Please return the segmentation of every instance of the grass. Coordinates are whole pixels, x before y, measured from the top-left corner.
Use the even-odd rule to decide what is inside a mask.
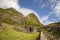
[[[37,40],[37,39],[39,35],[39,33],[31,33],[33,34],[21,32],[16,31],[13,29],[12,28],[10,25],[6,24],[1,24],[3,25],[3,29],[4,30],[0,31],[0,40]]]

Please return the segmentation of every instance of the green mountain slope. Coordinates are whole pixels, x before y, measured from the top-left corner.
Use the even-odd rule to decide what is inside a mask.
[[[32,13],[31,12],[28,16],[24,17],[23,14],[12,8],[4,9],[0,8],[0,22],[2,22],[10,24],[17,24],[25,26],[29,26],[32,25],[41,27],[42,25],[39,21],[37,17],[37,16]]]
[[[56,22],[58,23],[52,23],[46,26],[51,28],[47,28],[46,31],[48,33],[51,35],[54,35],[52,36],[58,39],[56,40],[58,40],[59,37],[60,39],[60,22]]]
[[[0,31],[0,40],[36,40],[38,38],[39,34],[38,32],[30,34],[30,33],[19,32],[15,30],[11,27],[14,27],[12,25],[4,24],[6,23],[2,24],[3,25],[3,29],[1,30]]]
[[[52,23],[47,26],[60,26],[60,22],[56,22],[58,23]]]
[[[0,22],[2,22],[10,24],[16,24],[14,23],[18,24],[17,23],[20,25],[24,24],[23,23],[23,14],[12,8],[4,9],[0,8]]]
[[[31,25],[36,27],[40,27],[44,25],[41,23],[40,22],[37,17],[34,13],[30,13],[29,15],[25,17],[25,22],[26,26],[30,26]]]
[[[18,27],[16,26],[25,28],[26,25],[28,27],[32,25],[35,27],[41,27],[42,25],[39,21],[37,17],[35,17],[37,16],[32,13],[25,17],[24,18],[23,14],[12,8],[4,9],[0,8],[0,40],[37,40],[39,35],[39,33],[38,32],[30,34],[28,33],[20,32],[12,28],[14,27]]]

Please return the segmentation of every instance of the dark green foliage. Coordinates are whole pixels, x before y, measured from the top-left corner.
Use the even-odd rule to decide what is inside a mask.
[[[40,40],[41,37],[40,37],[40,34],[39,34],[39,36],[36,38],[36,40]],[[40,33],[40,32],[39,32]]]

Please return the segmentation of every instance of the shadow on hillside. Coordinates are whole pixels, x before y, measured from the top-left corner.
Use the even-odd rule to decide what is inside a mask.
[[[39,35],[36,39],[36,40],[40,40],[40,33]]]

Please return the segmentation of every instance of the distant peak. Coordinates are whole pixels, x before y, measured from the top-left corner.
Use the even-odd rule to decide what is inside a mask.
[[[28,13],[28,16],[38,18],[34,13],[30,13],[29,15]]]
[[[34,13],[30,13],[27,15],[36,15]]]

